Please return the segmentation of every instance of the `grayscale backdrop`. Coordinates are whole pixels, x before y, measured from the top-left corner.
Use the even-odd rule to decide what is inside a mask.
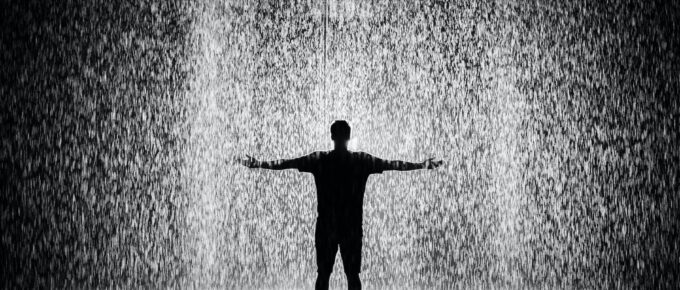
[[[250,170],[233,162],[233,158],[247,153],[261,159],[288,158],[332,148],[329,127],[333,120],[346,119],[352,127],[351,150],[365,151],[382,158],[421,161],[432,156],[443,159],[446,165],[434,171],[392,172],[370,177],[365,195],[362,277],[365,288],[680,288],[680,143],[678,139],[680,112],[680,4],[676,1],[204,1],[2,1],[0,12],[0,250],[3,287],[94,288],[112,287],[265,288],[311,288],[317,275],[313,239],[317,203],[312,176],[294,171]],[[338,254],[331,282],[333,288],[347,287]]]

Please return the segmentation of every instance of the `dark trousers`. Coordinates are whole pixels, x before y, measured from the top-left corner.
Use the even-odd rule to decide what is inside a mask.
[[[361,284],[359,276],[361,265],[362,232],[361,228],[348,230],[337,230],[326,227],[321,223],[317,223],[315,237],[316,257],[317,255],[318,276],[316,282],[316,289],[328,289],[329,279],[332,272],[335,260],[335,256],[339,246],[344,269],[348,283],[348,289],[361,289]]]

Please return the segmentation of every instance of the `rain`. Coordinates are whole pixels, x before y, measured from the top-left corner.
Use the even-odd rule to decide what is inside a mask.
[[[0,91],[0,214],[3,288],[191,288],[266,289],[313,288],[317,273],[314,246],[316,195],[313,176],[293,170],[273,171],[246,168],[233,161],[246,153],[263,160],[297,157],[318,150],[332,150],[329,128],[333,120],[347,120],[353,129],[350,150],[363,151],[382,158],[418,162],[434,157],[445,161],[439,169],[373,174],[367,183],[363,214],[362,284],[368,289],[529,288],[680,288],[680,182],[679,177],[680,5],[671,1],[336,1],[94,1],[10,1],[2,4]],[[347,287],[339,254],[330,281],[334,290]]]

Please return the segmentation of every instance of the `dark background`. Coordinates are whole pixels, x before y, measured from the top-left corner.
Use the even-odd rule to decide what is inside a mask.
[[[435,155],[448,163],[436,172],[390,173],[370,178],[366,194],[362,278],[366,287],[442,287],[450,284],[471,287],[680,288],[679,185],[680,4],[673,1],[504,1],[441,3],[329,2],[330,14],[324,42],[322,2],[216,3],[145,1],[3,1],[0,10],[0,107],[1,269],[3,286],[35,287],[178,286],[217,287],[311,287],[316,271],[312,244],[315,202],[311,177],[292,172],[249,171],[228,162],[233,156],[249,152],[259,158],[283,158],[329,148],[328,127],[333,119],[349,119],[356,149],[391,159],[421,160]],[[337,262],[332,286],[345,287],[341,266]]]

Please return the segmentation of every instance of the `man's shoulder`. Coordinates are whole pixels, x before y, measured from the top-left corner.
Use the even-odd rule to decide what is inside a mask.
[[[374,157],[370,154],[362,151],[355,151],[357,152],[352,152],[353,157],[360,159],[368,159]]]
[[[321,158],[327,156],[329,153],[329,151],[315,151],[307,155],[308,157],[317,158]]]

